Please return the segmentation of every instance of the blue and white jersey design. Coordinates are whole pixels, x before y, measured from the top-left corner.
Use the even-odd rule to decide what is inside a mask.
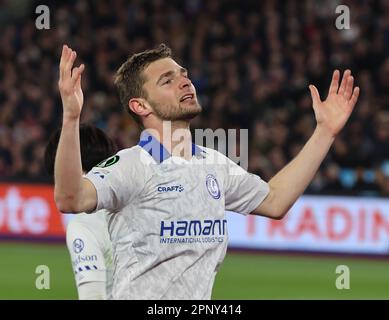
[[[96,210],[105,209],[109,211],[109,230],[114,252],[114,266],[113,299],[210,299],[216,273],[225,256],[228,239],[227,225],[225,211],[230,210],[246,215],[253,211],[265,198],[269,191],[268,184],[259,177],[248,173],[219,152],[204,147],[192,146],[192,158],[188,161],[182,158],[171,156],[159,141],[145,131],[138,145],[118,152],[115,159],[111,158],[89,172],[86,177],[96,186],[98,202]]]
[[[91,282],[106,282],[106,293],[107,299],[111,298],[113,275],[113,254],[112,245],[109,237],[108,228],[108,214],[105,210],[101,210],[93,214],[82,213],[75,216],[68,224],[66,234],[66,239],[68,250],[70,254],[77,287],[84,283]]]

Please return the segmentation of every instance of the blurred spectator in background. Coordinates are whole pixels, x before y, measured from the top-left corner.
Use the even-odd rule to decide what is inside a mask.
[[[2,35],[0,50],[0,177],[2,181],[50,182],[43,169],[43,150],[50,134],[58,127],[62,110],[57,87],[58,71],[58,59],[63,43],[71,44],[87,67],[83,77],[83,87],[85,99],[82,121],[101,127],[122,149],[137,144],[138,128],[121,109],[113,83],[113,74],[128,55],[164,42],[172,48],[178,62],[187,67],[204,109],[203,114],[193,121],[192,128],[225,128],[250,129],[249,170],[258,174],[267,180],[297,154],[314,129],[313,111],[308,88],[308,83],[314,83],[320,92],[330,84],[331,73],[327,70],[351,68],[361,88],[361,96],[352,117],[335,142],[332,149],[306,193],[316,193],[389,196],[389,2],[384,0],[336,1],[300,1],[178,0],[126,1],[122,0],[96,1],[89,0],[57,1],[50,5],[51,30],[39,30],[35,29],[35,8],[41,3],[34,1],[0,1],[0,31]],[[351,30],[338,30],[335,26],[335,7],[340,4],[348,5],[351,13]]]

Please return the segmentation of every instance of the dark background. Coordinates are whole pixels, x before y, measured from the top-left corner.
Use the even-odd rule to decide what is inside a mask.
[[[138,141],[138,130],[127,114],[122,110],[113,83],[113,74],[129,55],[153,47],[163,42],[172,48],[176,60],[188,69],[204,109],[203,114],[193,121],[192,128],[222,128],[249,129],[249,170],[268,180],[291,159],[295,156],[313,132],[315,121],[308,85],[316,84],[323,100],[326,95],[333,69],[351,69],[361,90],[361,95],[351,118],[339,136],[306,193],[389,196],[389,57],[389,1],[383,1],[266,1],[206,0],[135,1],[57,1],[43,3],[39,1],[2,1],[0,7],[0,180],[16,182],[50,182],[43,166],[43,152],[49,136],[61,124],[62,108],[57,86],[59,57],[64,42],[78,52],[77,65],[82,62],[86,65],[82,83],[85,100],[81,121],[97,125],[113,138],[120,148],[130,147]],[[351,30],[338,30],[335,26],[337,4],[349,5],[351,17]],[[35,25],[35,7],[45,3],[50,9],[50,30],[38,30]]]

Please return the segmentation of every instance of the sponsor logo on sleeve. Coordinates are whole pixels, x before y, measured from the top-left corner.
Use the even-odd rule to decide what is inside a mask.
[[[72,262],[73,267],[76,274],[80,272],[86,271],[90,271],[99,270],[99,269],[96,264],[97,264],[98,260],[97,255],[77,255],[77,256]]]
[[[115,164],[119,161],[120,157],[119,155],[115,155],[99,163],[96,167],[105,168],[111,166]]]
[[[82,239],[78,238],[76,238],[73,242],[73,249],[76,254],[80,253],[83,249],[84,247],[84,243]]]

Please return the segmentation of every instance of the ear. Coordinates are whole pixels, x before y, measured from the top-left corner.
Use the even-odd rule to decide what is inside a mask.
[[[146,117],[147,116],[152,112],[151,108],[147,102],[144,99],[140,98],[133,98],[129,100],[129,104],[128,105],[129,109],[136,114],[142,117]]]

